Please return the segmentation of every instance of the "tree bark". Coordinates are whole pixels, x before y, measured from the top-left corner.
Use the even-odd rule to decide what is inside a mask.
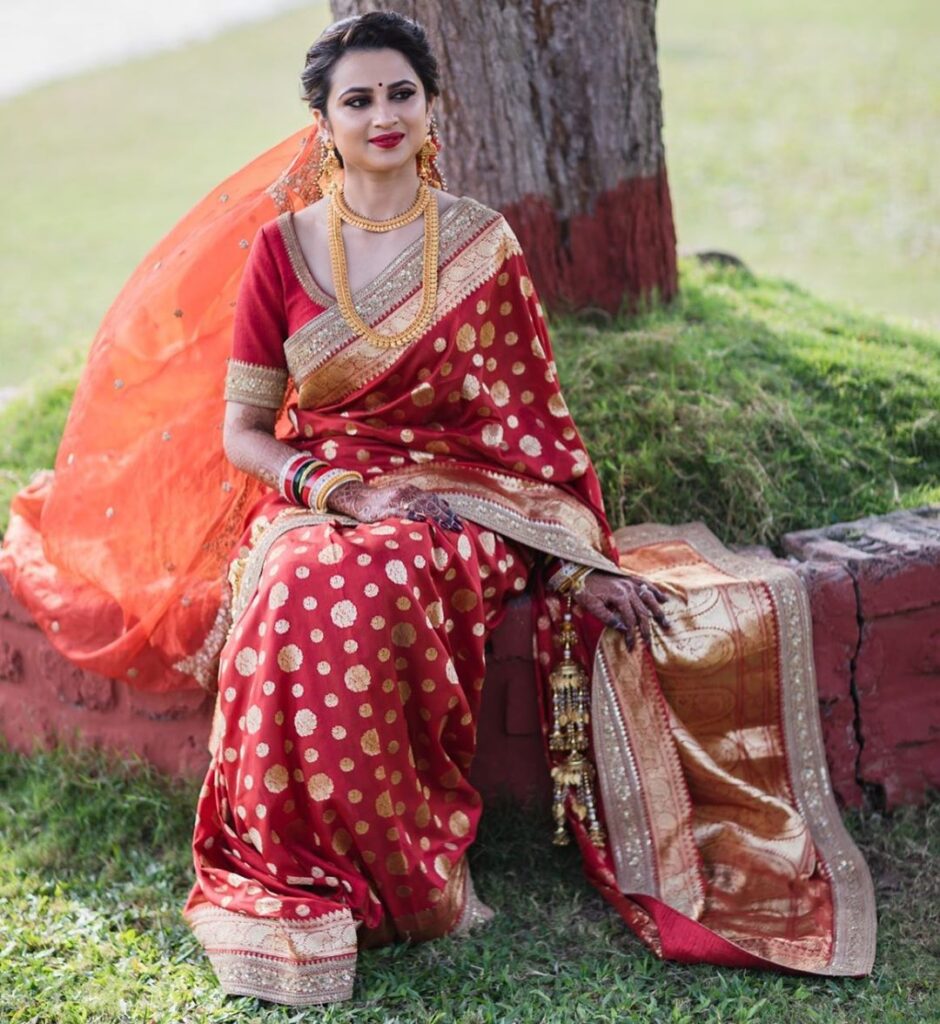
[[[598,307],[613,313],[624,307],[630,313],[655,292],[664,301],[677,293],[676,242],[662,140],[662,111],[655,30],[656,0],[389,0],[381,5],[418,20],[426,30],[441,67],[442,92],[435,111],[444,148],[439,159],[451,192],[470,195],[503,213],[519,237],[542,300],[555,309]],[[373,9],[365,0],[333,0],[331,7],[336,18]]]

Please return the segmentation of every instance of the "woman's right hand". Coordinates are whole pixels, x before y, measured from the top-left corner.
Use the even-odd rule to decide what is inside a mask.
[[[410,484],[375,485],[371,486],[359,481],[349,481],[334,489],[328,496],[327,505],[331,510],[350,516],[362,522],[374,522],[387,517],[397,516],[418,521],[432,519],[445,528],[459,532],[463,530],[462,524],[447,502],[435,493]]]

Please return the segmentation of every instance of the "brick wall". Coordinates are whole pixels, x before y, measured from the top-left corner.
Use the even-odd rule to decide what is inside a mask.
[[[846,779],[853,768],[857,787],[868,791],[873,801],[889,807],[922,801],[927,787],[940,787],[940,506],[934,505],[791,534],[783,538],[784,549],[810,569],[808,581],[813,602],[814,647],[824,666],[819,683],[829,763],[842,782],[842,795],[855,804],[861,796]],[[856,621],[854,640],[850,626],[853,604]]]

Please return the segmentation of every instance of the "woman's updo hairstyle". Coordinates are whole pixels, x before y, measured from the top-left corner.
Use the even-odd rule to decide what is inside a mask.
[[[439,96],[439,69],[424,29],[414,20],[395,12],[373,11],[364,14],[343,19],[329,26],[307,51],[304,69],[301,74],[302,98],[311,109],[318,109],[325,117],[333,67],[338,60],[348,51],[390,48],[399,51],[408,61],[421,81],[428,99]],[[343,159],[337,153],[341,166]]]

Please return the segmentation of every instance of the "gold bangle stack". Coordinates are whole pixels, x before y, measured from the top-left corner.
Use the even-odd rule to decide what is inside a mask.
[[[355,307],[349,285],[342,233],[343,214],[334,194],[329,200],[329,248],[333,278],[336,285],[338,307],[343,318],[354,331],[379,348],[400,347],[423,335],[429,327],[436,307],[438,286],[439,234],[438,208],[429,188],[422,183],[427,192],[424,209],[425,225],[423,254],[422,303],[414,321],[402,331],[388,335],[376,331],[360,317]]]
[[[571,594],[580,592],[584,587],[584,580],[590,573],[594,571],[594,567],[580,565],[568,575],[564,576],[555,588],[556,593],[565,594]]]
[[[363,475],[355,471],[333,469],[325,473],[318,483],[317,489],[312,507],[316,512],[324,512],[328,510],[327,499],[332,492],[341,485],[352,480],[363,482]]]

